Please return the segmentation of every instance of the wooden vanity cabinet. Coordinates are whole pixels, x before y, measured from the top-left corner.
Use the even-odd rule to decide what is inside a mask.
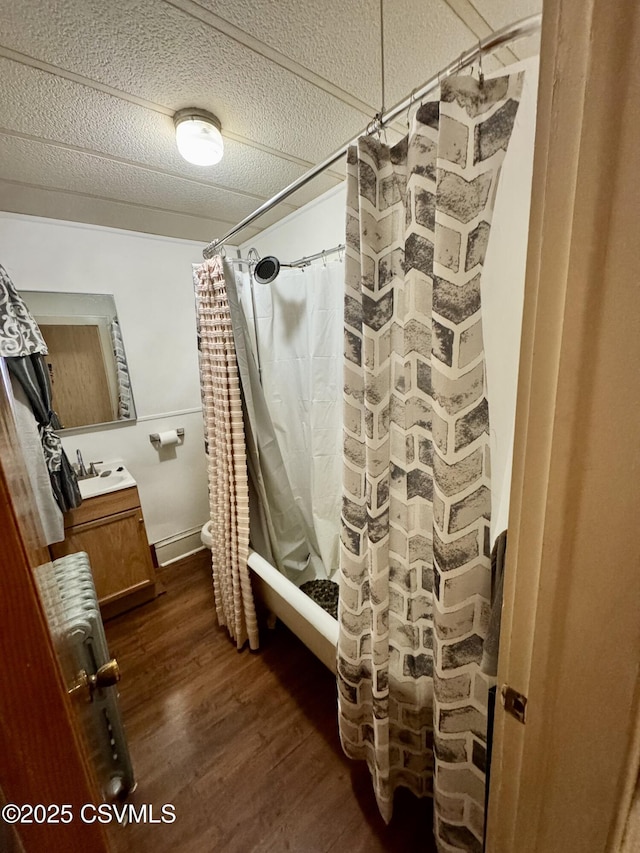
[[[65,541],[50,546],[53,559],[83,550],[88,554],[103,618],[109,618],[156,597],[156,577],[149,547],[137,487],[133,487],[85,499],[81,506],[65,514]]]

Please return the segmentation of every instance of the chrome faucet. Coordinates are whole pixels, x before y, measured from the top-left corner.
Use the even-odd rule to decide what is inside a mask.
[[[88,469],[86,467],[82,457],[81,451],[78,448],[76,452],[77,460],[77,464],[74,466],[78,480],[82,480],[100,476],[101,472],[97,469],[96,464],[102,464],[99,462],[90,462]]]
[[[85,466],[80,449],[77,449],[76,453],[77,459],[77,471],[78,477],[82,478],[86,478],[88,476],[88,472]]]

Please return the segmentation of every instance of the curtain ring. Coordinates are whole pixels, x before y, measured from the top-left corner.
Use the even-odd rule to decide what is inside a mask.
[[[382,117],[381,113],[376,113],[374,117],[371,121],[366,128],[365,135],[370,136],[376,134],[378,135],[378,141],[382,141],[380,136],[382,128]]]

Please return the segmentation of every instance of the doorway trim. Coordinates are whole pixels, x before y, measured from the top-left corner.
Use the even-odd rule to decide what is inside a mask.
[[[638,711],[640,647],[640,98],[640,5],[632,0],[545,0],[531,218],[520,364],[508,546],[498,685],[506,684],[528,697],[526,723],[520,723],[499,705],[496,712],[487,837],[487,853],[611,853],[618,850],[638,768],[632,745]]]

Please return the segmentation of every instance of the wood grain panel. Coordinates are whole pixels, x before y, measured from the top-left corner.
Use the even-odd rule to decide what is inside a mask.
[[[97,496],[83,500],[81,506],[64,514],[64,527],[67,528],[130,509],[139,508],[141,504],[137,488],[133,487]]]
[[[100,338],[99,328],[95,325],[40,325],[41,330],[49,350],[46,360],[50,370],[53,394],[53,407],[59,417],[64,428],[74,427],[108,422],[117,419],[117,412],[113,408]]]
[[[67,529],[64,542],[52,545],[51,550],[54,558],[84,550],[89,556],[97,594],[101,605],[123,597],[130,592],[138,592],[143,587],[150,587],[150,598],[155,594],[155,573],[146,537],[143,518],[139,507],[100,518]]]

